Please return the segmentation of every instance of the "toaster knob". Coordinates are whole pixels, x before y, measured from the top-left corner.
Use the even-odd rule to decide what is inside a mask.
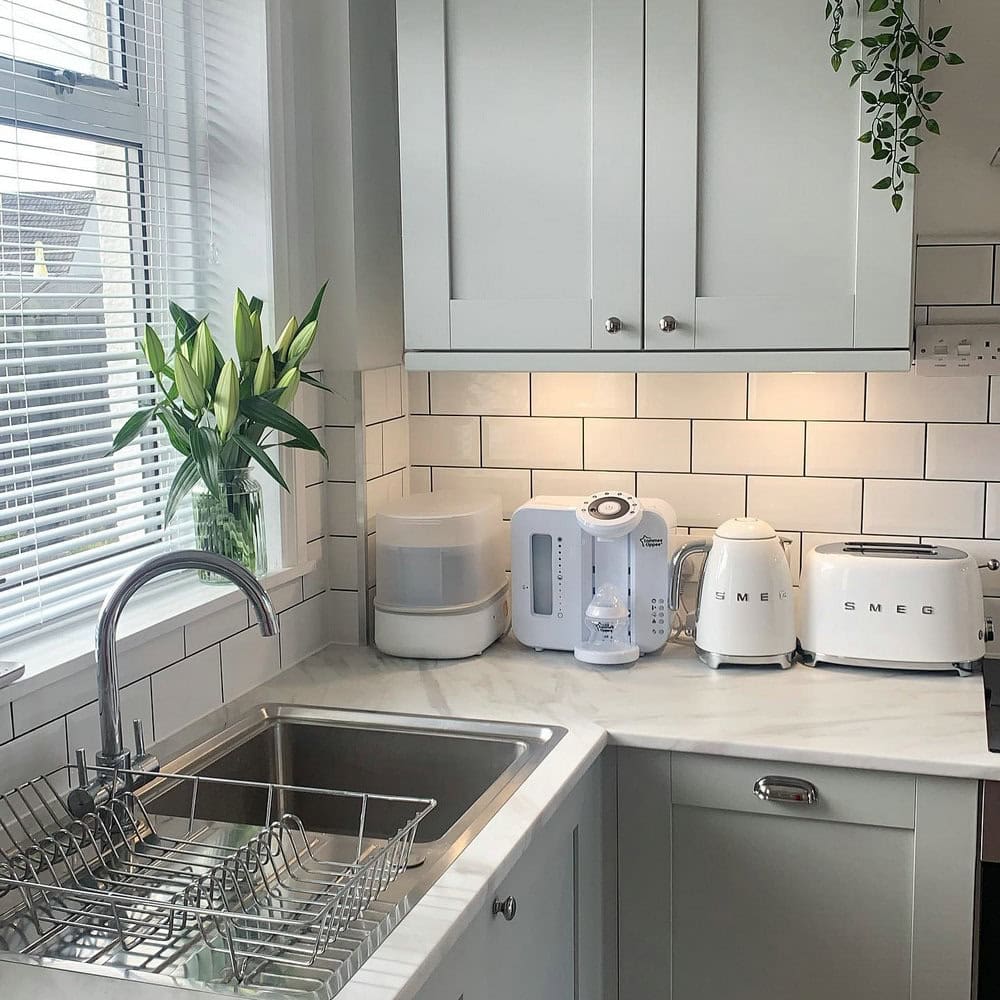
[[[987,643],[993,642],[995,638],[995,632],[992,618],[988,616],[985,620],[984,638]]]

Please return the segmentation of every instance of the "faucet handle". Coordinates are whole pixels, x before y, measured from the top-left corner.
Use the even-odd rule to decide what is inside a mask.
[[[87,752],[85,748],[78,748],[75,752],[75,756],[77,776],[78,783],[81,788],[85,788],[89,784],[88,769]]]
[[[132,723],[133,727],[135,750],[135,758],[138,759],[146,756],[146,750],[143,727],[143,723],[141,719],[134,719]]]

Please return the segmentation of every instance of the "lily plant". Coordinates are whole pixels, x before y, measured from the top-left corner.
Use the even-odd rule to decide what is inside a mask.
[[[134,412],[116,434],[110,453],[117,452],[137,439],[154,419],[160,422],[174,448],[185,457],[172,482],[164,509],[164,525],[169,524],[183,500],[200,480],[214,497],[222,502],[225,476],[244,474],[253,461],[285,490],[289,487],[268,450],[280,446],[315,452],[327,459],[326,451],[314,433],[289,411],[302,382],[321,389],[327,388],[301,368],[316,339],[319,313],[327,284],[322,285],[303,321],[290,317],[273,347],[263,344],[261,316],[263,301],[255,296],[248,299],[242,290],[236,290],[233,318],[237,358],[224,358],[213,338],[206,318],[198,319],[176,303],[170,302],[170,313],[175,325],[172,348],[168,352],[156,330],[147,323],[140,347],[159,390],[157,401]]]

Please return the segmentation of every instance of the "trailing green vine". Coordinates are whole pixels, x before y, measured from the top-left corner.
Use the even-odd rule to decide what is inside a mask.
[[[920,173],[914,159],[915,149],[924,141],[921,132],[940,134],[940,127],[932,111],[943,92],[925,88],[926,75],[943,61],[948,65],[960,65],[965,61],[945,44],[953,26],[929,27],[925,39],[907,12],[903,0],[863,0],[870,14],[886,11],[886,15],[879,23],[879,33],[861,38],[862,56],[851,60],[853,71],[851,85],[868,76],[879,86],[878,90],[862,90],[866,114],[870,116],[872,127],[858,138],[860,142],[871,146],[871,159],[885,163],[888,173],[872,186],[878,190],[891,190],[891,202],[897,213],[902,207],[906,176]],[[848,52],[858,44],[857,40],[844,37],[842,28],[847,0],[826,0],[826,19],[831,22],[830,43],[832,68],[839,72]],[[854,0],[860,15],[862,0]]]

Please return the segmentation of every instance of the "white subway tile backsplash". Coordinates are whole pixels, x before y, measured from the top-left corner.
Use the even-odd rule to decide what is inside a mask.
[[[584,422],[584,468],[599,470],[629,470],[655,472],[689,472],[691,459],[690,424],[687,420],[586,418]]]
[[[991,303],[994,268],[993,245],[966,246],[918,246],[916,257],[916,283],[915,302],[919,305],[977,304]]]
[[[364,458],[365,462],[364,479],[368,481],[383,474],[383,424],[379,423],[365,428],[364,437]]]
[[[410,456],[413,463],[419,465],[479,466],[481,454],[480,435],[480,418],[475,416],[425,416],[412,415],[410,419]]]
[[[66,763],[67,759],[66,728],[64,718],[60,717],[40,727],[5,744],[2,749],[2,779],[0,783],[5,791],[27,780],[49,772]]]
[[[221,645],[222,689],[225,700],[233,700],[278,673],[280,669],[280,649],[278,636],[263,637],[255,626],[223,641]]]
[[[850,479],[750,476],[748,480],[747,513],[763,519],[779,530],[850,532],[860,530],[862,507],[862,481]]]
[[[276,587],[269,587],[269,593],[275,613],[279,613],[303,601],[303,578],[296,578]],[[256,626],[256,616],[251,612],[249,620],[251,626]]]
[[[484,417],[482,421],[482,464],[487,467],[575,469],[582,469],[583,449],[583,421],[579,418],[550,418]],[[436,464],[473,464],[475,463],[443,463]]]
[[[357,403],[356,373],[349,371],[325,371],[322,377],[325,384],[330,391],[324,394],[325,412],[325,422],[328,427],[333,426],[353,428],[355,421],[355,411]]]
[[[937,533],[959,537],[982,537],[984,517],[984,486],[980,483],[873,480],[867,480],[865,484],[863,525],[866,532],[885,534],[928,535]]]
[[[988,377],[924,377],[911,373],[869,373],[867,377],[867,404],[866,419],[870,421],[937,421],[984,422],[987,418],[989,391]]]
[[[605,491],[620,492],[636,495],[636,474],[631,472],[580,471],[572,470],[533,470],[531,474],[531,495],[536,496],[587,496],[593,493]]]
[[[222,705],[222,681],[220,647],[216,645],[188,657],[152,676],[152,690],[154,709],[154,736],[159,740],[179,730],[194,720]]]
[[[986,483],[985,538],[1000,538],[1000,483]]]
[[[714,528],[731,517],[744,515],[746,510],[746,477],[740,476],[691,474],[660,474],[640,473],[637,478],[637,495],[664,499],[674,507],[680,526]]]
[[[636,401],[636,376],[631,373],[533,373],[531,377],[531,414],[537,416],[635,417]]]
[[[327,487],[324,482],[313,486],[306,487],[303,492],[303,504],[305,519],[305,536],[307,540],[314,540],[325,534],[324,503]]]
[[[355,432],[353,428],[337,428],[326,428],[326,446],[329,458],[326,477],[329,482],[354,482],[357,476],[356,459]]]
[[[1000,250],[997,250],[995,245],[994,250],[994,267],[993,290],[993,303],[1000,306]]]
[[[409,470],[409,494],[416,494],[427,493],[431,492],[431,468],[423,466],[411,466]]]
[[[1000,480],[1000,424],[929,424],[927,428],[927,478],[949,480]]]
[[[921,478],[923,474],[925,434],[923,424],[909,423],[809,422],[806,434],[806,475],[811,476],[897,478]]]
[[[377,514],[389,504],[403,497],[403,474],[401,470],[373,480],[367,484],[367,512],[368,516],[367,531],[371,532],[375,530],[375,519]]]
[[[749,378],[748,418],[752,420],[860,420],[864,418],[865,375],[861,373],[750,373]]]
[[[977,306],[943,306],[931,307],[927,309],[927,323],[934,325],[991,324],[1000,323],[1000,305],[979,305]]]
[[[330,596],[338,592],[331,592],[317,596],[284,612],[279,615],[279,632],[282,669],[287,669],[323,647],[330,639],[329,625],[337,626],[337,619],[329,617],[331,607]]]
[[[407,388],[408,414],[426,414],[430,412],[429,393],[429,372],[407,372]]]
[[[362,402],[364,425],[368,425],[402,416],[402,370],[399,365],[386,368],[366,370],[362,374]]]
[[[185,655],[189,656],[234,634],[247,627],[249,611],[247,601],[242,598],[235,603],[220,610],[194,620],[184,626],[185,642]]]
[[[357,486],[353,483],[341,483],[328,483],[326,489],[326,525],[328,533],[339,535],[349,535],[357,533]]]
[[[354,591],[331,591],[323,596],[331,625],[328,641],[337,644],[357,645],[359,640],[358,603],[358,593]]]
[[[9,704],[0,704],[0,746],[13,738],[13,725],[10,706]]]
[[[704,473],[779,475],[801,474],[803,468],[804,424],[800,422],[764,421],[725,421],[697,420],[693,422],[692,445],[692,472]]]
[[[409,461],[409,421],[407,416],[399,419],[386,422],[382,426],[382,456],[383,472],[388,473],[407,468]]]
[[[323,538],[307,543],[306,556],[308,560],[318,565],[302,578],[302,599],[308,599],[326,590],[329,586],[329,560],[326,553],[327,539]]]
[[[498,495],[501,500],[503,518],[509,518],[515,509],[528,500],[531,494],[531,474],[529,470],[515,469],[472,469],[439,467],[434,469],[433,478],[433,489],[438,492],[446,491],[484,492]]]
[[[504,372],[469,373],[463,372],[432,372],[430,380],[430,412],[435,414],[470,415],[502,415],[529,416],[531,395],[529,374]]]
[[[743,419],[746,415],[747,399],[747,374],[740,373],[639,373],[637,377],[637,416],[642,417],[681,418]]]

